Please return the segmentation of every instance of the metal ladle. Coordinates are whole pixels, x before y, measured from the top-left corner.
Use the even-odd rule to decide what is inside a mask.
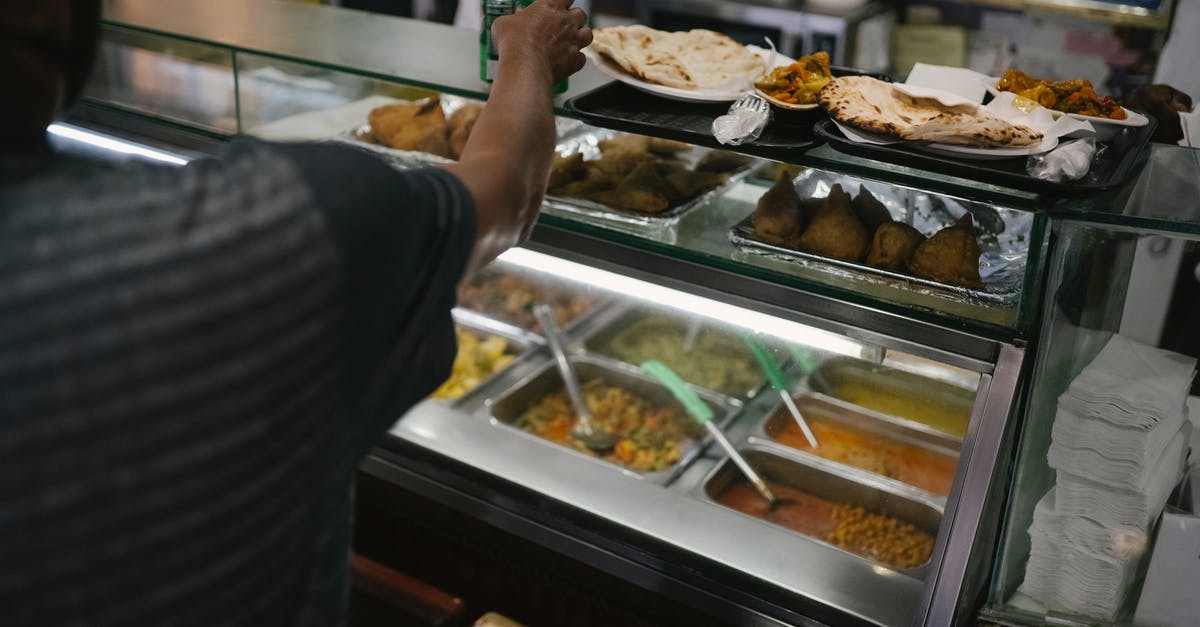
[[[553,310],[544,303],[533,307],[533,312],[540,324],[551,350],[574,410],[578,418],[570,435],[589,449],[598,452],[602,452],[612,449],[619,439],[617,435],[594,424],[584,399],[579,383],[569,359],[566,354],[564,345]]]

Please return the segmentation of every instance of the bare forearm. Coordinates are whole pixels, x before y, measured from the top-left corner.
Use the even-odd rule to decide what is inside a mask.
[[[591,32],[585,27],[586,17],[580,10],[569,10],[570,0],[539,0],[519,15],[499,18],[491,31],[500,48],[500,61],[491,95],[487,105],[477,121],[459,162],[444,167],[464,182],[476,204],[477,234],[469,271],[486,263],[504,250],[520,242],[534,222],[544,194],[556,139],[551,94],[554,81],[578,70],[584,64],[579,49],[591,42]]]
[[[536,213],[544,192],[555,141],[555,127],[550,97],[551,75],[548,68],[540,69],[535,65],[513,61],[499,67],[492,93],[487,105],[477,121],[459,163],[444,166],[463,180],[471,192],[477,207],[477,243],[468,269],[473,270],[485,264],[501,252],[519,242],[531,212]]]

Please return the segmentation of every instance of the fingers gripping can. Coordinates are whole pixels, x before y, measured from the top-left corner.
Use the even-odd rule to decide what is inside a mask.
[[[516,11],[532,4],[536,0],[482,0],[483,17],[480,38],[480,67],[481,79],[489,83],[493,81],[499,56],[492,39],[491,32],[492,25],[497,18],[512,14]],[[565,92],[568,87],[568,80],[564,79],[553,86],[553,93],[558,94]],[[576,1],[576,5],[585,5],[588,3]]]

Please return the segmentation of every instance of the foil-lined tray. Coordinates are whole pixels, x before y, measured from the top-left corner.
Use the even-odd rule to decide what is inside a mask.
[[[756,160],[732,172],[726,182],[693,198],[658,213],[638,212],[614,207],[584,199],[546,195],[544,209],[550,212],[597,221],[606,225],[632,227],[661,227],[674,225],[688,213],[710,202],[746,176],[761,163]],[[557,154],[564,157],[576,153],[582,153],[586,161],[600,158],[599,142],[629,133],[582,125],[581,127],[561,138],[556,147]],[[693,167],[711,149],[696,147],[676,155],[678,159]]]
[[[399,150],[364,139],[370,135],[370,124],[365,122],[337,134],[332,141],[348,143],[381,155],[391,165],[399,169],[408,169],[437,164],[451,163],[455,161],[442,156],[420,151]],[[447,118],[459,109],[468,104],[485,105],[485,102],[449,94],[441,94],[440,99],[443,112]],[[563,138],[579,132],[585,125],[577,119],[555,117],[556,137]],[[414,104],[421,101],[396,100],[391,104]]]
[[[902,186],[863,180],[856,177],[807,168],[794,179],[800,199],[824,199],[834,185],[839,183],[852,198],[858,193],[860,186],[866,187],[888,210],[894,219],[911,225],[927,237],[952,224],[966,212],[972,214],[981,254],[979,267],[984,289],[969,288],[917,277],[909,274],[876,268],[859,262],[847,262],[768,243],[759,239],[753,225],[754,215],[749,215],[730,229],[729,240],[737,247],[745,251],[836,273],[850,271],[877,277],[886,282],[901,282],[953,297],[1009,306],[1020,300],[1025,274],[1033,216],[1029,213],[932,193]]]

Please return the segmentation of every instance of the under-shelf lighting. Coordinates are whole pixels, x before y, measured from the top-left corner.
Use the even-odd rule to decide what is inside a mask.
[[[727,324],[733,324],[796,344],[847,356],[860,357],[862,344],[838,334],[663,286],[523,248],[513,248],[501,255],[500,260],[539,272],[544,272],[679,311],[686,314],[701,316]]]
[[[53,123],[47,127],[47,131],[56,136],[90,145],[102,149],[123,154],[139,156],[153,160],[174,165],[185,165],[189,160],[184,157],[138,144],[122,140],[106,135],[86,130],[75,126],[59,123]]]

